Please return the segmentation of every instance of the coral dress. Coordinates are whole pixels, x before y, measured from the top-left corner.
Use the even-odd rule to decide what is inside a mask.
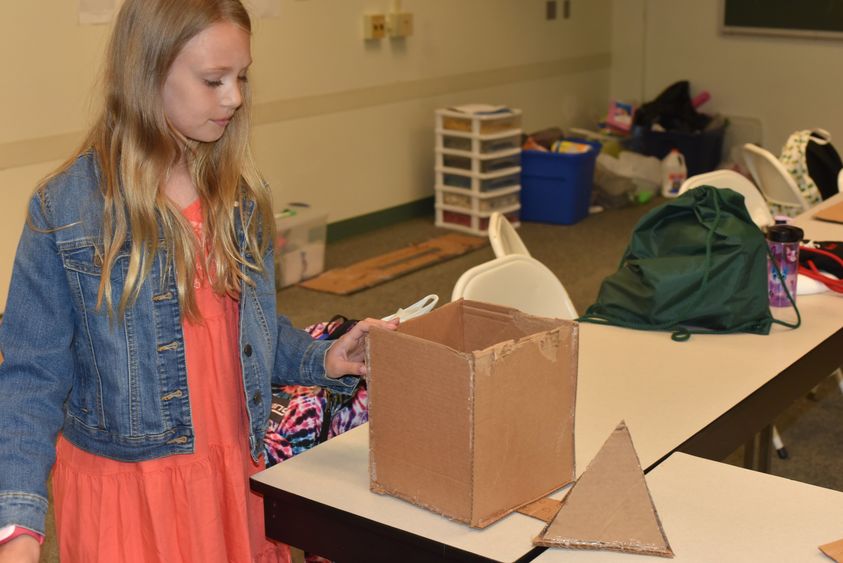
[[[290,561],[289,548],[264,538],[263,499],[250,491],[248,477],[264,468],[264,461],[252,462],[248,445],[248,424],[238,351],[238,302],[232,297],[215,295],[198,267],[196,296],[203,319],[197,323],[183,322],[189,393],[195,440],[194,454],[169,456],[139,463],[125,463],[86,453],[60,437],[57,446],[57,459],[52,478],[61,562],[66,563],[118,562],[181,563],[273,563]],[[182,210],[201,239],[202,217],[199,201]]]

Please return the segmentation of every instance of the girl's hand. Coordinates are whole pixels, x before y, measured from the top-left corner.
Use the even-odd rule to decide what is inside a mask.
[[[388,322],[369,318],[359,322],[350,330],[336,341],[329,349],[325,358],[325,367],[327,376],[335,379],[347,374],[362,376],[367,375],[367,367],[365,363],[365,338],[372,326],[394,331],[400,322],[396,319]]]
[[[0,546],[0,563],[38,563],[40,555],[41,546],[35,538],[27,535],[21,535],[1,545]]]

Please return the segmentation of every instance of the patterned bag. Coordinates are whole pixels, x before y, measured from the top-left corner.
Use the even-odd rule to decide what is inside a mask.
[[[791,134],[784,145],[779,159],[792,177],[809,206],[813,206],[834,194],[838,191],[837,178],[843,164],[836,150],[831,144],[831,136],[829,132],[821,129],[795,131]],[[774,215],[781,214],[784,210],[775,205],[771,205],[771,211]]]
[[[285,386],[273,389],[272,408],[269,425],[264,437],[264,446],[267,467],[288,459],[330,438],[347,431],[368,421],[368,395],[365,383],[362,379],[355,392],[349,397],[337,394],[321,387]],[[316,324],[305,329],[314,339],[323,340],[337,339],[353,327],[357,322],[338,315],[329,321]]]

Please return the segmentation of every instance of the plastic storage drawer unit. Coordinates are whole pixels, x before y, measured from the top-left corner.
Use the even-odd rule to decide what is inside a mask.
[[[588,215],[596,159],[601,147],[600,143],[593,141],[577,141],[591,145],[593,149],[583,153],[556,153],[525,150],[522,154],[521,201],[521,220],[528,221],[561,224],[574,224]]]

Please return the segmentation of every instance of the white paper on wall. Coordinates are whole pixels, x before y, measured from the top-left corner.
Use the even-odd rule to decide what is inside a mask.
[[[244,0],[244,3],[249,11],[250,15],[255,18],[279,17],[281,9],[281,0]]]
[[[79,0],[79,24],[86,25],[102,24],[109,23],[113,18],[117,11],[119,4],[118,0]]]

